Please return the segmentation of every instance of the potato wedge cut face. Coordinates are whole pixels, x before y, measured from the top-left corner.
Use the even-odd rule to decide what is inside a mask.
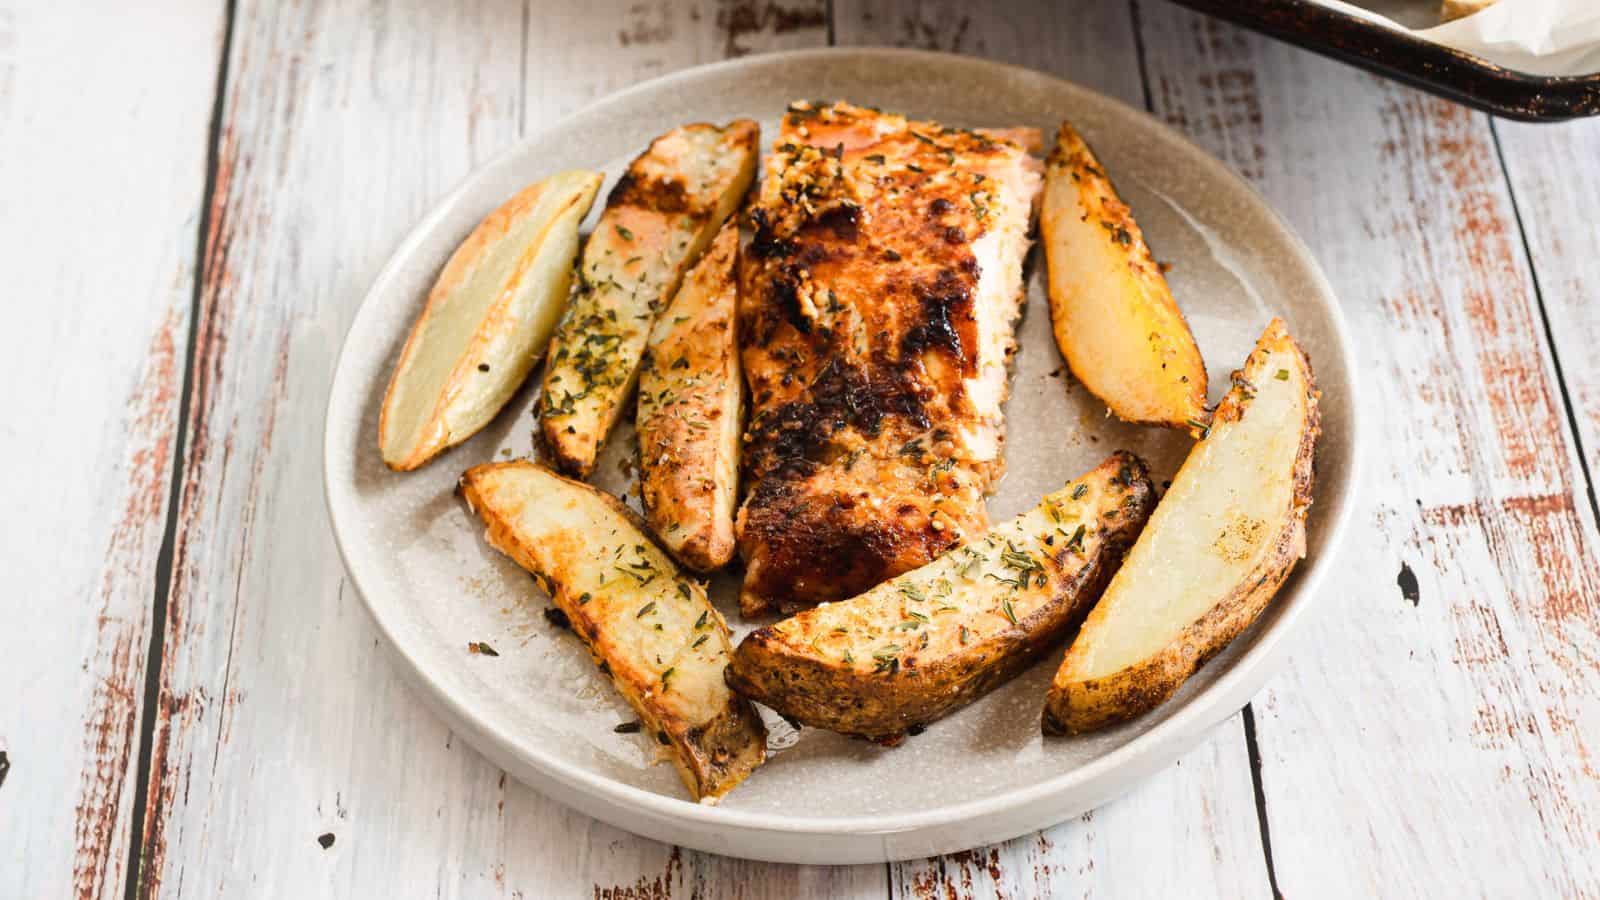
[[[609,195],[606,208],[584,248],[574,299],[556,334],[544,378],[540,414],[543,443],[560,469],[571,476],[587,477],[604,442],[637,384],[638,371],[654,319],[675,295],[686,270],[693,265],[740,202],[754,177],[759,129],[753,121],[738,120],[722,128],[704,124],[684,126],[659,137],[629,168]]]
[[[1074,731],[1137,714],[1163,701],[1199,666],[1255,618],[1305,551],[1304,521],[1310,502],[1312,452],[1319,429],[1316,393],[1309,365],[1278,319],[1273,320],[1215,414],[1209,433],[1191,452],[1132,550],[1072,645],[1051,689],[1062,726]]]
[[[753,709],[726,686],[723,673],[732,648],[729,630],[697,581],[681,574],[668,556],[642,532],[635,518],[614,498],[590,486],[564,478],[534,463],[520,461],[482,465],[467,471],[461,482],[463,497],[487,525],[487,540],[536,576],[619,691],[639,713],[647,729],[671,747],[680,775],[696,799],[721,796],[765,759],[765,731]]]
[[[1046,250],[1051,314],[1056,340],[1075,377],[1126,421],[1180,428],[1204,420],[1207,379],[1202,357],[1187,324],[1128,207],[1121,200],[1098,161],[1069,123],[1063,123],[1047,169],[1041,219],[1041,238]]]
[[[1103,587],[1110,572],[1149,514],[1154,494],[1143,464],[1130,454],[1119,453],[1019,517],[994,527],[988,534],[850,600],[825,604],[750,634],[737,649],[727,674],[735,689],[803,723],[882,741],[896,739],[909,729],[937,719],[1003,683],[1069,634]]]
[[[734,554],[734,513],[736,508],[743,387],[735,336],[735,324],[739,238],[737,223],[730,219],[655,324],[641,372],[638,399],[638,427],[641,497],[651,529],[680,562],[696,571],[707,572],[726,564]]]
[[[394,469],[409,470],[476,433],[497,414],[541,358],[570,291],[572,262],[577,253],[579,224],[589,209],[602,181],[599,173],[570,170],[524,189],[483,221],[452,256],[441,273],[406,344],[390,382],[380,421],[380,444],[384,460]]]

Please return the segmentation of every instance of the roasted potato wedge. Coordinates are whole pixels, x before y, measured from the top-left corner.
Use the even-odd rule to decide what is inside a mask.
[[[820,606],[751,633],[740,643],[726,672],[733,689],[802,723],[887,743],[966,704],[1013,677],[1069,634],[1095,599],[1154,505],[1154,491],[1141,460],[1119,451],[1095,469],[1048,496],[1033,510],[993,528],[985,538],[966,544],[852,599]]]
[[[734,523],[742,426],[743,381],[735,334],[739,234],[737,223],[729,220],[654,325],[640,375],[637,424],[641,497],[651,529],[682,564],[703,574],[727,564],[735,550]]]
[[[1049,691],[1042,724],[1048,733],[1080,733],[1137,716],[1166,701],[1199,666],[1222,649],[1260,614],[1305,552],[1305,520],[1312,498],[1314,444],[1320,432],[1318,396],[1309,362],[1278,319],[1273,320],[1233,381],[1233,386],[1217,410],[1208,433],[1192,450],[1147,525],[1069,649]]]
[[[1439,15],[1440,23],[1448,22],[1480,12],[1492,6],[1497,0],[1442,0]]]
[[[398,471],[412,470],[481,429],[500,411],[540,360],[570,293],[572,263],[578,251],[579,230],[603,179],[597,172],[567,171],[527,187],[484,219],[448,260],[410,334],[391,377],[380,415],[379,442],[384,463]]]
[[[757,155],[758,125],[739,119],[724,127],[702,124],[682,126],[656,139],[633,163],[611,191],[603,215],[584,248],[577,291],[555,337],[543,383],[541,431],[545,447],[560,470],[579,479],[589,476],[600,448],[632,394],[653,321],[674,296],[683,277],[741,201],[754,176]]]
[[[1050,308],[1055,339],[1074,376],[1124,421],[1180,428],[1204,426],[1207,378],[1200,351],[1136,222],[1092,152],[1069,123],[1063,122],[1047,166],[1040,224],[1047,261]]]
[[[681,575],[669,557],[642,532],[634,517],[617,499],[591,486],[562,477],[532,462],[519,461],[476,466],[461,479],[461,495],[487,526],[487,540],[535,575],[567,618],[600,667],[639,715],[645,728],[670,749],[675,766],[694,799],[713,802],[744,779],[766,756],[765,730],[753,707],[728,689],[723,676],[732,644],[726,623],[695,580]]]

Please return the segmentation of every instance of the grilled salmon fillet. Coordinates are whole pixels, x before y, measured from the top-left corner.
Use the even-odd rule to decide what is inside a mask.
[[[1034,129],[968,131],[840,103],[789,106],[749,218],[755,234],[742,262],[738,327],[752,410],[743,457],[750,490],[737,518],[738,548],[747,565],[740,606],[744,615],[793,610],[857,594],[886,579],[910,570],[987,530],[984,496],[1001,473],[1007,367],[1023,297],[1021,276],[1043,167],[1026,150],[1041,143]]]

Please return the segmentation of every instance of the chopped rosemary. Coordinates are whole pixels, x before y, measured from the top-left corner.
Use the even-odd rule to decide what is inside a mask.
[[[1278,369],[1275,376],[1276,380],[1285,381],[1289,380],[1289,371],[1286,369]]]
[[[1080,499],[1087,493],[1088,489],[1087,484],[1079,484],[1074,489],[1071,495],[1071,499],[1076,500]]]
[[[1077,528],[1066,543],[1066,549],[1078,552],[1082,552],[1083,548],[1082,541],[1086,532],[1086,526],[1080,523]]]
[[[615,228],[616,232],[625,240],[630,241],[634,240],[634,234],[628,229],[620,225],[616,225]]]
[[[1006,597],[1002,602],[1002,610],[1009,621],[1014,625],[1019,624],[1014,611],[1011,600]]]
[[[652,611],[656,608],[656,601],[650,601],[638,610],[636,614],[636,618],[641,618]]]

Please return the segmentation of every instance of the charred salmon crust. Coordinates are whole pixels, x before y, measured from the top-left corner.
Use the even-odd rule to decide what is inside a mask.
[[[1022,266],[1042,167],[1011,134],[948,128],[845,104],[798,103],[787,111],[748,223],[755,234],[741,265],[738,329],[751,407],[743,457],[748,494],[737,521],[738,545],[747,569],[740,607],[748,615],[800,608],[857,594],[884,579],[915,568],[988,527],[983,498],[1001,471],[1006,367],[1021,302]]]
[[[1154,490],[1143,464],[1131,454],[1117,453],[1016,519],[997,525],[986,535],[852,599],[822,605],[751,633],[738,645],[723,675],[732,689],[802,723],[887,744],[967,704],[1010,679],[1070,636],[1099,596],[1154,507]]]

